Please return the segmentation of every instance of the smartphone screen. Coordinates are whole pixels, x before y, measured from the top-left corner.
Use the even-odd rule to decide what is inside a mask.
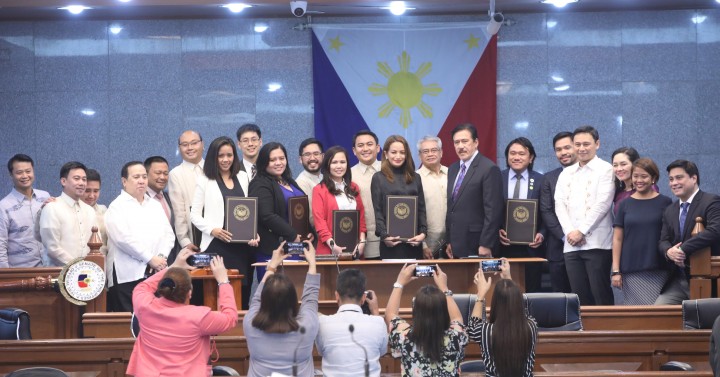
[[[209,267],[211,261],[213,257],[217,255],[213,253],[199,253],[191,256],[187,260],[188,265],[196,267]]]
[[[490,272],[501,271],[500,266],[501,268],[502,261],[498,259],[496,260],[485,260],[481,261],[481,267],[483,272]]]
[[[429,277],[433,276],[433,272],[436,270],[436,266],[432,265],[417,265],[416,268],[414,272],[414,276],[419,277]]]
[[[284,246],[284,253],[287,254],[301,255],[304,254],[304,248],[305,246],[303,242],[287,242]]]

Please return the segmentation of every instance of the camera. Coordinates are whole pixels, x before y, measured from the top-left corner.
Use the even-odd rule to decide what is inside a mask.
[[[192,255],[187,258],[187,264],[194,267],[209,267],[211,260],[218,254],[210,253],[200,253],[198,254]]]
[[[496,260],[485,260],[481,261],[481,268],[483,272],[492,272],[501,271],[501,269],[502,261],[498,259]]]
[[[284,246],[284,254],[298,255],[302,255],[304,254],[305,244],[304,242],[286,242]]]
[[[436,266],[432,265],[417,265],[415,269],[413,276],[420,277],[431,277],[436,270]]]
[[[291,11],[295,17],[300,17],[304,16],[307,10],[307,1],[290,1],[290,5]]]

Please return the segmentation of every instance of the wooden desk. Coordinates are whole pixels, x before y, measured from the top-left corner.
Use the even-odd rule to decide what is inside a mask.
[[[203,305],[209,307],[213,310],[219,310],[217,303],[218,286],[211,269],[209,267],[200,269],[191,272],[191,278],[194,280],[199,280],[203,281]],[[239,310],[242,306],[242,293],[241,286],[244,275],[241,275],[237,269],[228,269],[228,278],[233,289],[236,305]]]
[[[401,267],[407,262],[401,261],[384,260],[386,261],[345,261],[333,262],[324,261],[317,263],[317,272],[321,274],[321,281],[319,301],[335,301],[334,295],[337,277],[339,269],[356,268],[362,270],[367,278],[366,289],[373,290],[377,294],[380,306],[386,304]],[[473,282],[475,274],[478,270],[481,259],[442,259],[440,260],[427,261],[419,260],[418,264],[438,264],[443,271],[448,275],[448,288],[454,292],[460,293],[477,292]],[[307,262],[285,262],[283,268],[285,273],[294,283],[299,297],[301,297],[307,269]],[[524,290],[525,284],[525,263],[541,263],[547,260],[540,258],[515,258],[510,261],[512,279]],[[405,287],[401,300],[401,307],[411,307],[413,298],[418,289],[424,285],[433,283],[432,278],[419,278]],[[492,292],[496,279],[493,279],[493,285],[487,298],[489,304],[492,299]],[[267,263],[256,263],[255,266],[265,266]]]

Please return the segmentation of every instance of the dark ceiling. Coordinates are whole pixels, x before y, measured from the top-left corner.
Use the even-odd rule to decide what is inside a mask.
[[[245,1],[253,6],[238,14],[231,13],[219,5],[238,0],[131,0],[125,3],[116,0],[0,0],[0,20],[46,20],[85,19],[158,19],[248,17],[246,18],[291,17],[289,0]],[[497,0],[496,10],[507,14],[514,13],[610,11],[686,9],[701,9],[720,8],[720,4],[713,0],[585,0],[559,8],[541,3],[537,0]],[[307,8],[310,15],[339,16],[365,16],[388,15],[388,10],[380,7],[387,7],[390,1],[342,0],[309,0]],[[489,0],[415,0],[406,2],[406,6],[417,8],[407,11],[406,15],[445,15],[467,13],[486,14],[489,7]],[[58,10],[57,7],[72,4],[80,4],[94,8],[84,12],[80,15],[72,15],[64,10]]]

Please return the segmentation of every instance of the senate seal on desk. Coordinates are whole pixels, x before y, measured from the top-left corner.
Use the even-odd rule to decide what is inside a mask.
[[[105,286],[106,275],[102,267],[91,261],[84,260],[83,258],[77,258],[66,265],[61,272],[58,279],[59,287],[62,295],[69,301],[77,305],[86,305],[86,302],[90,301],[98,297],[102,292]]]

